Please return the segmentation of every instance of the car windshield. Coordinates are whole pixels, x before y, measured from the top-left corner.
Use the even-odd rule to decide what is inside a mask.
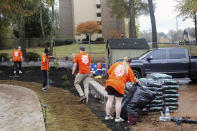
[[[153,51],[151,50],[148,51],[144,53],[140,56],[139,55],[138,59],[140,59],[140,60],[144,58]]]

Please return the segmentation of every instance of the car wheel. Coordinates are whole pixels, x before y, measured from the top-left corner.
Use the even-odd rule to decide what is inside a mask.
[[[138,79],[142,77],[140,73],[136,70],[133,70],[133,72],[136,78]]]

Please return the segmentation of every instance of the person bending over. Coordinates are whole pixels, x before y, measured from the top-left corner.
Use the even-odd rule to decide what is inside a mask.
[[[123,61],[124,62],[118,62],[112,65],[107,72],[109,76],[106,83],[105,88],[108,94],[108,97],[106,105],[106,113],[105,120],[109,120],[114,118],[110,115],[110,110],[111,110],[114,99],[114,97],[116,102],[115,107],[116,115],[115,122],[121,122],[125,120],[120,117],[121,107],[121,105],[124,93],[125,87],[125,83],[126,85],[127,81],[134,82],[138,81],[135,77],[133,72],[129,65],[131,61],[131,58],[127,57],[125,57]]]

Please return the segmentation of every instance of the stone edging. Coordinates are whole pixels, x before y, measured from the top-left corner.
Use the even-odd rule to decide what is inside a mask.
[[[58,67],[63,68],[72,68],[72,61],[51,61],[50,63],[50,67],[55,67],[55,64],[53,63],[58,62],[59,66],[58,64]],[[22,62],[22,67],[33,67],[31,66],[35,67],[37,66],[40,67],[41,65],[41,61],[32,61],[28,62]],[[0,66],[13,66],[14,63],[10,61],[6,61],[4,62],[0,62]]]
[[[92,78],[89,82],[90,92],[95,98],[97,98],[101,99],[103,103],[105,103],[107,98],[107,92],[106,92],[104,87],[93,79]]]

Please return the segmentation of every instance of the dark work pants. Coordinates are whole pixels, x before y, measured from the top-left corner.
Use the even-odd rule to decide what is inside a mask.
[[[18,61],[14,62],[14,71],[17,71],[18,64],[19,66],[19,70],[21,70],[21,62],[16,62]]]
[[[47,75],[47,70],[42,70],[44,79],[43,82],[43,87],[46,87],[47,83],[47,78],[48,80]]]

